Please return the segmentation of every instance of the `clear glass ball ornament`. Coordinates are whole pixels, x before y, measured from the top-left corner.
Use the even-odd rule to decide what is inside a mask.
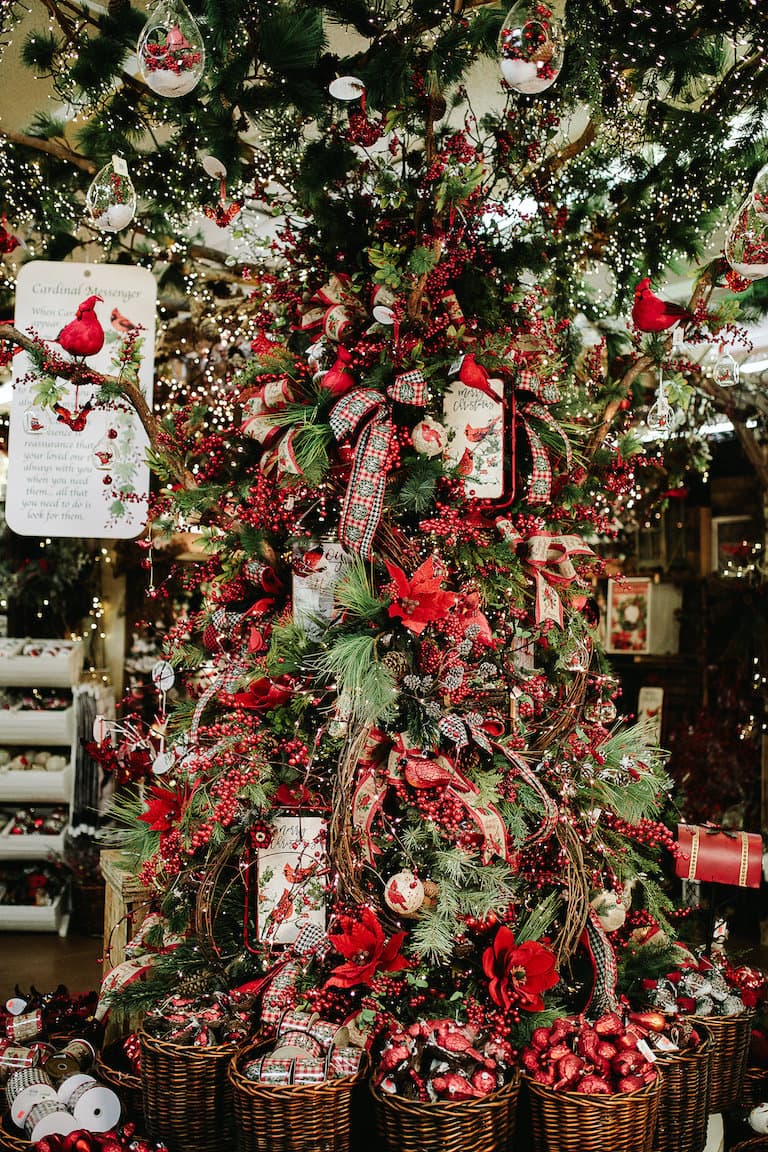
[[[728,351],[719,356],[712,370],[712,378],[714,383],[723,388],[733,387],[739,383],[740,375],[740,368],[738,363],[735,359]]]
[[[751,198],[752,207],[755,214],[764,224],[768,224],[768,164],[766,164],[758,172],[753,183]]]
[[[725,248],[726,258],[732,269],[740,276],[748,280],[756,280],[768,276],[768,228],[752,206],[751,192],[739,209],[728,233]]]
[[[521,0],[510,9],[502,26],[499,37],[500,66],[503,78],[514,90],[526,94],[538,94],[548,89],[556,80],[562,68],[565,42],[561,25],[554,17],[551,9],[546,4],[529,0]]]
[[[200,28],[182,0],[161,0],[153,12],[139,37],[137,48],[138,63],[143,80],[152,91],[163,97],[178,98],[191,92],[202,79],[205,65],[205,47]]]

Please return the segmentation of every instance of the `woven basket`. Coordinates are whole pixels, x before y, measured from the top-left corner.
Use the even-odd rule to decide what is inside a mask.
[[[124,1117],[138,1122],[143,1128],[143,1105],[141,1080],[139,1076],[131,1071],[131,1067],[123,1049],[122,1041],[117,1041],[104,1048],[97,1056],[94,1069],[94,1075],[113,1090],[118,1096],[123,1106]]]
[[[634,1092],[605,1096],[563,1092],[538,1084],[526,1076],[525,1081],[529,1095],[534,1152],[645,1152],[652,1152],[657,1121],[659,1100],[662,1089],[662,1076],[658,1076],[654,1082]]]
[[[748,1066],[745,1071],[742,1104],[753,1106],[768,1100],[768,1068],[761,1066]]]
[[[14,1125],[9,1115],[6,1111],[0,1118],[0,1151],[5,1152],[32,1152],[33,1148],[32,1144],[24,1138],[23,1131]]]
[[[260,1054],[264,1054],[269,1046],[263,1043],[241,1050],[229,1064],[228,1074],[233,1094],[238,1150],[245,1152],[349,1152],[351,1145],[353,1094],[362,1084],[367,1071],[367,1063],[354,1075],[328,1080],[318,1084],[296,1085],[266,1084],[248,1079],[241,1070]]]
[[[745,1011],[737,1015],[725,1016],[687,1017],[697,1029],[702,1026],[710,1032],[712,1040],[710,1091],[708,1109],[710,1113],[720,1113],[741,1103],[754,1011]]]
[[[711,1033],[704,1027],[696,1026],[702,1040],[696,1051],[657,1053],[657,1062],[663,1077],[663,1087],[659,1100],[658,1125],[653,1146],[655,1152],[703,1152],[707,1139],[708,1104],[713,1043]]]
[[[233,1045],[222,1045],[205,1048],[190,1048],[152,1037],[141,1029],[139,1033],[141,1056],[141,1085],[143,1109],[147,1133],[152,1139],[165,1142],[171,1152],[231,1152],[234,1143],[232,1090],[227,1077],[227,1068],[234,1051]]]
[[[761,1135],[736,1144],[731,1147],[731,1152],[768,1152],[768,1136]]]
[[[375,1101],[379,1131],[387,1152],[505,1152],[513,1146],[520,1078],[517,1071],[514,1080],[503,1088],[482,1098],[464,1101],[428,1102],[415,1101],[371,1089]]]

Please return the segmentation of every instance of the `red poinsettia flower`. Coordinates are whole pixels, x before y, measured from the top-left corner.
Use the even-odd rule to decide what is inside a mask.
[[[387,938],[373,910],[363,907],[357,917],[340,916],[339,921],[342,931],[337,935],[329,935],[329,939],[337,951],[346,958],[346,962],[333,969],[333,973],[325,985],[348,988],[358,984],[370,985],[377,971],[396,972],[409,966],[408,960],[399,953],[405,935],[404,931]]]
[[[150,830],[162,832],[168,832],[178,824],[182,813],[189,798],[188,792],[175,789],[152,786],[149,790],[150,798],[146,809],[138,818],[149,825]]]
[[[266,711],[275,709],[284,705],[289,701],[293,693],[292,683],[289,677],[281,676],[273,680],[265,676],[252,681],[247,691],[236,693],[229,697],[229,702],[234,706],[256,711]]]
[[[386,561],[387,569],[396,589],[396,595],[389,609],[390,617],[400,619],[405,628],[419,635],[430,622],[445,619],[456,603],[456,595],[441,589],[440,585],[444,575],[444,568],[434,557],[430,557],[416,571],[411,578],[396,565]]]
[[[537,941],[528,941],[516,946],[512,931],[504,925],[497,932],[492,945],[483,952],[483,970],[489,981],[489,992],[493,1002],[506,1011],[515,1005],[527,1011],[541,1011],[545,1007],[541,993],[557,984],[559,979],[555,966],[555,957],[552,951]]]

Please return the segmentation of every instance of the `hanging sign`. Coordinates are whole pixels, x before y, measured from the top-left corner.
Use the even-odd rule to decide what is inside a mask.
[[[12,530],[22,535],[97,538],[134,538],[146,524],[149,474],[146,462],[147,438],[137,416],[127,402],[114,401],[108,408],[97,404],[95,387],[67,385],[57,405],[45,408],[35,402],[36,382],[31,376],[32,366],[26,352],[14,357],[14,385],[10,416],[6,518]],[[33,261],[23,266],[17,279],[15,325],[21,332],[33,331],[52,344],[54,352],[67,357],[56,341],[63,328],[76,318],[78,307],[93,296],[95,316],[105,335],[102,349],[85,360],[89,367],[108,375],[120,374],[114,361],[125,335],[136,332],[142,342],[139,386],[151,406],[154,360],[156,286],[150,271],[138,267]]]

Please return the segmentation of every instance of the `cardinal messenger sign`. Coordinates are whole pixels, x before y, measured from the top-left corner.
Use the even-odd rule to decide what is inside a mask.
[[[131,538],[138,535],[146,524],[149,478],[146,452],[148,441],[137,415],[127,403],[113,402],[105,407],[97,403],[95,388],[57,380],[65,389],[52,408],[36,403],[37,382],[30,376],[32,366],[26,352],[14,356],[14,387],[10,414],[6,519],[12,530],[22,535],[99,538]],[[130,266],[34,261],[23,266],[17,280],[14,326],[26,333],[39,335],[64,357],[88,350],[84,363],[102,374],[118,375],[114,361],[126,333],[141,341],[140,387],[151,406],[154,362],[156,286],[149,270]],[[103,331],[103,346],[93,355],[90,350],[100,344]]]

